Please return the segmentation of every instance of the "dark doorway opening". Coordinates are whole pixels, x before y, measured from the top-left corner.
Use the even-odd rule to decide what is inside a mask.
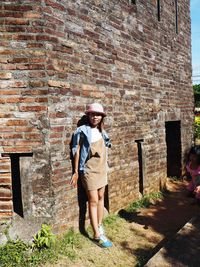
[[[181,161],[181,122],[179,121],[169,121],[165,123],[166,136],[167,156],[167,176],[170,177],[175,177],[180,178],[181,176],[182,171],[181,170],[182,166]]]
[[[11,160],[11,169],[12,185],[12,189],[13,207],[13,211],[19,215],[19,216],[24,217],[23,201],[22,190],[21,178],[20,167],[20,157],[32,157],[33,154],[31,153],[11,153],[9,154],[2,154],[2,156],[9,156]]]
[[[137,144],[138,151],[138,155],[139,171],[139,191],[143,196],[144,186],[144,179],[143,164],[143,158],[142,143],[144,141],[143,139],[140,139],[135,141]]]

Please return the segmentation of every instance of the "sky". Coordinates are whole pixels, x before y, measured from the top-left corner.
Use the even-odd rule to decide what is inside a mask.
[[[200,4],[200,0],[191,0],[191,13],[192,31],[192,59],[193,77],[193,83],[196,84],[200,84]],[[195,77],[195,76],[199,76],[199,77]]]

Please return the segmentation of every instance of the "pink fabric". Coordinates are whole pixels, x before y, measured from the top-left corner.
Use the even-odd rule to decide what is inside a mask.
[[[194,192],[196,188],[195,184],[194,184],[192,180],[188,185],[187,188],[187,190],[194,193],[196,198],[199,199],[200,199],[200,192]]]
[[[197,169],[193,169],[189,166],[191,166],[191,163],[190,163],[186,165],[186,168],[188,172],[189,172],[192,177],[193,178],[198,175],[200,174],[200,167],[199,165]]]
[[[194,180],[197,175],[200,175],[200,166],[196,169],[191,169],[190,164],[191,166],[190,162],[186,167],[187,170],[190,174],[192,178],[192,182],[191,180],[187,187],[187,190],[191,192],[194,192],[196,198],[199,199],[200,199],[200,192],[196,193],[198,192],[195,192],[196,187],[198,187],[194,184]]]
[[[191,192],[193,192],[195,190],[195,186],[193,182],[194,181],[190,181],[188,185],[187,186],[187,190]]]
[[[106,113],[105,113],[102,105],[98,103],[92,103],[94,104],[90,104],[85,112],[87,114],[91,112],[96,112],[102,114],[104,116],[106,116]]]

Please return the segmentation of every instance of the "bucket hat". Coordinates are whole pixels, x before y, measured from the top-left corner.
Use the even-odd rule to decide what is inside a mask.
[[[106,113],[105,113],[102,105],[98,103],[93,103],[91,104],[90,104],[85,112],[86,115],[89,113],[93,112],[98,113],[104,116],[106,116]]]

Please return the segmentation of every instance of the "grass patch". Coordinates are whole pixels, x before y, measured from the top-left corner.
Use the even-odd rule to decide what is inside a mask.
[[[146,195],[145,195],[139,200],[130,204],[125,210],[128,212],[135,212],[140,209],[143,208],[148,208],[154,201],[159,199],[163,199],[164,195],[162,192],[155,192],[157,193],[153,193]]]
[[[59,238],[55,238],[55,242],[46,246],[46,242],[44,247],[39,247],[25,244],[23,241],[19,240],[13,241],[9,241],[4,245],[0,246],[0,267],[19,267],[23,266],[26,267],[39,266],[43,265],[48,262],[51,263],[55,263],[59,258],[63,256],[68,257],[71,261],[75,260],[78,256],[76,249],[81,249],[84,243],[86,238],[84,238],[81,234],[76,232],[70,229],[65,235]],[[53,233],[50,237],[52,238]],[[38,232],[41,233],[41,230]]]
[[[54,262],[58,259],[58,255],[57,251],[56,246],[54,247],[43,249],[38,250],[38,249],[33,251],[30,245],[25,244],[24,242],[20,240],[15,240],[17,241],[8,241],[4,246],[0,246],[0,266],[3,267],[21,267],[38,266],[47,262]]]
[[[112,215],[107,216],[104,220],[103,222],[105,226],[109,227],[113,227],[114,224],[115,226],[117,222],[120,218],[119,215],[115,214],[117,215],[113,214],[110,214]]]
[[[84,259],[86,262],[91,260],[92,261],[97,262],[102,259],[103,250],[98,258],[97,255],[91,256],[87,251],[99,251],[94,247],[89,239],[72,229],[71,229],[65,234],[59,237],[54,236],[49,226],[45,225],[42,225],[41,229],[34,237],[33,244],[29,245],[20,240],[14,241],[8,240],[7,244],[0,246],[0,267],[30,267],[45,266],[49,263],[53,264],[62,259],[69,264],[68,266],[74,262]],[[127,240],[130,235],[130,231],[127,229],[127,221],[118,214],[111,214],[104,219],[103,223],[109,238],[115,243],[119,244],[123,239]],[[129,205],[126,209],[127,212],[134,212],[141,208],[149,207],[156,200],[163,198],[163,193],[161,192],[146,195],[141,199]],[[122,258],[127,256],[126,252],[116,249],[117,253],[122,253]],[[91,226],[89,226],[87,231],[91,237],[93,235]],[[113,261],[116,262],[115,257],[113,257]],[[143,262],[142,258],[139,262]],[[84,251],[86,252],[84,256]]]
[[[34,252],[30,251],[29,257],[27,259],[24,265],[25,266],[29,267],[30,266],[40,266],[48,262],[53,263],[54,263],[59,259],[58,246],[57,247],[56,244],[53,246],[48,248],[44,248],[39,250],[35,250]]]
[[[59,250],[59,254],[66,256],[71,260],[73,261],[74,260],[78,257],[77,251],[78,249],[82,249],[87,242],[87,240],[84,236],[77,232],[76,232],[72,229],[71,229],[64,235],[60,241]]]
[[[8,241],[6,245],[2,246],[0,246],[0,266],[6,267],[19,266],[25,266],[26,258],[26,253],[28,250],[28,245],[19,240],[15,241]]]
[[[122,218],[117,214],[111,214],[104,219],[103,224],[105,226],[106,232],[109,238],[113,241],[120,235],[121,229],[122,229],[124,224],[125,224],[125,220]]]

